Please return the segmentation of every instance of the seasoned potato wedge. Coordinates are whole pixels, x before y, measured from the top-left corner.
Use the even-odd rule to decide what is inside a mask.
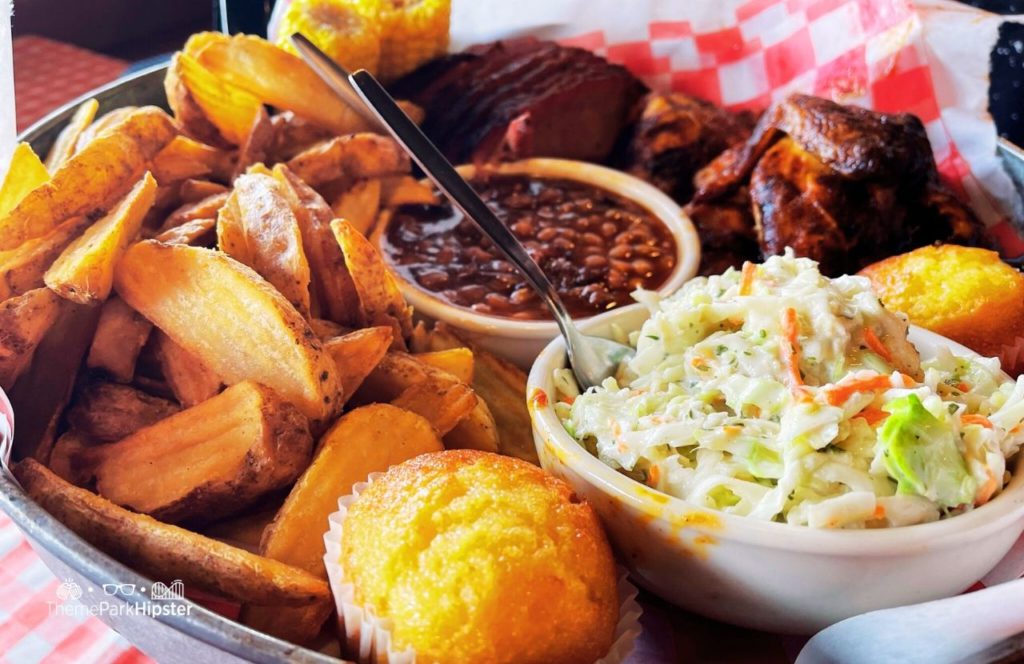
[[[60,308],[58,317],[36,349],[31,365],[8,392],[14,412],[18,414],[17,435],[14,440],[12,458],[16,460],[31,456],[43,462],[47,460],[57,433],[57,429],[73,389],[86,352],[93,338],[100,311],[98,307],[79,305],[57,298]]]
[[[272,162],[279,162],[286,161],[300,152],[316,143],[331,137],[333,133],[328,129],[298,116],[293,111],[285,111],[273,115],[270,119],[274,135],[273,141],[270,152]]]
[[[539,462],[533,442],[532,427],[525,400],[526,374],[513,365],[469,343],[455,335],[448,326],[438,323],[431,332],[419,326],[412,336],[411,345],[416,351],[423,352],[469,346],[474,352],[474,379],[472,385],[479,397],[487,403],[497,425],[501,452],[534,463]]]
[[[93,216],[106,210],[125,195],[143,173],[147,164],[177,133],[172,120],[161,109],[145,106],[134,111],[115,126],[117,130],[100,135],[69,160],[55,173],[50,181],[32,190],[8,214],[0,216],[0,250],[13,249],[29,239],[41,236],[73,216]]]
[[[152,324],[118,297],[112,297],[103,304],[96,332],[87,357],[87,366],[92,369],[101,369],[118,381],[126,383],[131,381],[135,373],[136,363],[143,347],[149,338],[152,328]]]
[[[240,145],[244,142],[262,107],[260,100],[245,90],[237,87],[211,72],[194,58],[186,53],[179,53],[176,57],[176,71],[182,82],[190,93],[191,98],[209,121],[227,141],[234,145]]]
[[[359,181],[332,202],[332,209],[336,217],[344,219],[350,223],[365,236],[369,236],[375,224],[380,207],[381,195],[381,180],[376,178]]]
[[[439,436],[443,436],[453,429],[475,409],[478,400],[472,389],[468,385],[458,382],[454,382],[436,376],[432,376],[423,381],[409,387],[390,403],[395,406],[419,414],[429,421]]]
[[[381,207],[390,208],[405,204],[439,204],[439,199],[431,185],[407,175],[384,178],[382,179],[381,202]]]
[[[213,247],[216,243],[216,234],[217,218],[212,217],[194,219],[160,233],[152,239],[167,244],[176,244],[206,247]]]
[[[355,285],[346,265],[345,258],[330,226],[333,214],[330,208],[318,193],[296,176],[284,165],[276,165],[273,172],[275,178],[284,185],[294,212],[299,222],[304,247],[311,269],[313,302],[316,306],[318,316],[346,326],[360,326],[365,322]]]
[[[9,390],[30,364],[37,348],[60,314],[63,305],[61,300],[48,288],[38,288],[5,301],[0,306],[0,389]]]
[[[222,379],[197,357],[180,346],[164,333],[160,332],[155,341],[155,352],[159,361],[166,382],[180,404],[187,408],[194,406],[218,394],[223,384]]]
[[[132,106],[124,106],[112,110],[96,118],[95,121],[83,129],[76,142],[75,148],[72,154],[79,152],[89,143],[98,136],[104,133],[112,127],[120,123],[139,108]]]
[[[228,188],[222,184],[202,179],[189,178],[181,182],[179,186],[179,197],[183,204],[195,203],[214,195],[227,192]]]
[[[393,348],[405,349],[404,339],[412,333],[412,309],[406,302],[399,289],[395,278],[385,264],[377,249],[355,228],[343,220],[333,220],[330,226],[344,254],[346,264],[353,279],[366,322],[371,325],[390,325],[395,333]]]
[[[343,336],[354,330],[329,320],[318,318],[313,318],[308,321],[311,328],[317,336],[325,341],[334,337]]]
[[[191,203],[183,205],[170,214],[160,228],[160,233],[172,229],[194,220],[198,219],[215,218],[229,197],[229,192],[218,192]]]
[[[128,511],[88,491],[73,486],[33,460],[26,460],[14,467],[15,476],[30,497],[82,538],[106,553],[136,568],[139,572],[156,580],[168,581],[181,578],[186,587],[196,588],[238,601],[281,606],[298,606],[331,600],[328,584],[322,579],[308,572],[274,560],[255,555],[178,527],[162,523],[148,516]]]
[[[289,160],[287,164],[290,170],[312,187],[342,178],[353,180],[407,174],[410,169],[409,157],[394,140],[373,133],[357,133],[333,138],[310,147]]]
[[[61,435],[54,443],[48,464],[49,469],[58,476],[71,484],[80,485],[86,484],[91,478],[91,464],[88,458],[88,450],[98,444],[82,433],[74,430],[69,430]]]
[[[207,117],[186,84],[182,74],[181,53],[175,53],[172,57],[164,83],[168,104],[183,133],[203,143],[223,148],[232,147],[231,143]]]
[[[241,514],[210,524],[202,529],[202,534],[230,545],[254,553],[259,553],[259,547],[263,533],[273,520],[280,509],[284,497],[272,496],[265,506],[256,507]]]
[[[161,185],[175,181],[208,176],[223,180],[229,179],[235,167],[235,158],[228,152],[200,142],[186,136],[177,136],[154,157],[152,164],[152,174]]]
[[[338,134],[369,130],[367,123],[360,115],[341,100],[301,59],[258,37],[247,35],[236,35],[229,40],[218,40],[204,46],[197,56],[200,63],[221,79],[256,96],[263,102],[276,108],[289,110]]]
[[[328,516],[337,510],[337,497],[350,493],[354,484],[365,480],[370,473],[384,471],[391,466],[421,454],[442,450],[442,445],[430,424],[422,417],[388,404],[372,404],[349,412],[336,422],[320,440],[314,461],[296,483],[273,523],[264,533],[260,549],[261,554],[325,577],[323,535]],[[243,623],[295,643],[305,643],[316,634],[327,617],[282,610],[278,607],[245,606],[241,618]]]
[[[187,246],[169,245],[149,241],[136,244],[123,257],[115,274],[115,286],[121,297],[230,384],[246,380],[255,380],[275,390],[313,420],[326,421],[341,409],[340,384],[334,363],[301,315],[282,295],[249,268],[219,252]]]
[[[28,143],[20,143],[15,149],[13,153],[2,183],[0,187],[0,217],[5,216],[19,204],[26,196],[30,192],[46,183],[50,180],[50,173]]]
[[[67,414],[68,424],[83,437],[100,442],[113,442],[123,439],[180,411],[180,407],[171,401],[150,395],[130,386],[104,381],[91,381],[78,390],[78,394]]]
[[[39,238],[28,240],[16,249],[0,252],[0,301],[44,285],[43,276],[58,256],[92,223],[85,217],[73,217]]]
[[[151,174],[147,173],[111,212],[88,228],[82,235],[68,246],[44,275],[45,284],[60,296],[80,304],[89,304],[106,300],[112,289],[114,269],[117,262],[140,231],[143,219],[153,204],[157,185]]]
[[[273,177],[258,173],[247,173],[235,179],[235,188],[218,218],[217,231],[219,248],[240,262],[249,266],[266,279],[302,313],[308,316],[310,311],[310,266],[304,250],[299,224],[283,186]]]
[[[335,338],[327,339],[324,343],[325,350],[334,360],[341,378],[344,395],[354,394],[363,381],[385,356],[393,338],[393,332],[390,327],[378,326],[379,327],[364,328]]]
[[[312,442],[306,419],[292,406],[263,386],[247,381],[232,386],[216,396],[143,429],[122,440],[95,449],[95,472],[97,492],[117,504],[168,522],[207,522],[237,512],[262,496],[292,482],[309,464]],[[140,473],[146,473],[146,482],[139,482]]]
[[[433,351],[416,354],[416,358],[428,364],[451,374],[466,384],[472,384],[474,369],[474,359],[472,351],[465,347],[458,347],[443,350]]]
[[[245,172],[251,166],[258,163],[263,163],[268,160],[274,139],[274,131],[268,114],[265,109],[261,107],[255,118],[243,143],[239,149],[236,163],[232,178],[236,177]]]
[[[499,435],[495,419],[486,401],[477,395],[476,407],[444,436],[445,447],[449,449],[475,449],[495,453],[500,453]]]
[[[60,133],[50,150],[45,162],[47,170],[51,173],[56,172],[65,162],[71,158],[76,151],[79,139],[95,118],[99,105],[96,99],[89,99],[80,105],[69,122]]]

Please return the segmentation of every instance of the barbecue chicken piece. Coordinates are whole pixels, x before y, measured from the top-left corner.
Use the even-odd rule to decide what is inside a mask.
[[[739,269],[744,261],[758,262],[761,254],[750,204],[749,190],[745,187],[740,187],[730,196],[711,203],[689,203],[684,209],[697,229],[701,244],[701,260],[698,273],[705,275],[720,274],[730,267]]]
[[[732,113],[709,102],[681,93],[651,93],[645,98],[640,116],[632,130],[626,150],[624,168],[630,173],[653,184],[680,203],[687,203],[692,196],[694,175],[727,148],[745,141],[749,137],[757,117],[748,112]]]
[[[728,149],[696,175],[694,205],[717,206],[733,203],[740,188],[747,185],[761,251],[766,255],[779,254],[789,245],[797,254],[818,260],[823,273],[834,275],[854,271],[885,256],[935,242],[986,244],[984,230],[971,211],[940,183],[930,145],[920,120],[910,114],[884,114],[804,95],[794,95],[765,112],[747,142]]]

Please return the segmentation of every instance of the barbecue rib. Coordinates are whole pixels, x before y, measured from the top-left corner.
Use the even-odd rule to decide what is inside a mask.
[[[422,129],[453,163],[502,161],[541,156],[600,161],[608,156],[633,107],[646,91],[642,83],[621,66],[614,65],[585,50],[527,38],[476,46],[465,52],[434,60],[396,82],[391,89],[393,94],[411,101],[427,111]]]
[[[983,228],[968,208],[940,183],[930,145],[920,120],[911,114],[884,114],[804,95],[794,95],[765,112],[747,142],[728,149],[695,176],[694,206],[735,205],[736,192],[747,185],[761,250],[765,256],[780,253],[788,245],[798,254],[818,260],[825,274],[852,273],[881,257],[938,241],[977,245],[986,241]]]

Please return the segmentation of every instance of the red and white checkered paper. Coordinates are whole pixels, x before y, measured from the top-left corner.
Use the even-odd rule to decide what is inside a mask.
[[[1024,253],[1024,245],[1003,217],[1020,204],[995,158],[995,132],[986,110],[988,58],[1001,19],[938,0],[913,3],[906,0],[516,0],[512,2],[453,0],[452,48],[528,34],[588,48],[628,67],[656,88],[690,92],[731,108],[760,109],[796,90],[892,112],[913,111],[925,122],[942,175],[967,198],[994,229],[1008,255]],[[58,585],[8,519],[0,513],[0,662],[139,662],[148,660],[96,620],[47,615]],[[701,652],[768,661],[792,660],[802,642],[786,638],[767,645],[762,634],[737,635],[737,631],[667,612],[662,604],[646,609],[645,633],[632,662],[669,662]],[[1024,538],[997,568],[973,589],[1024,576]],[[702,631],[716,637],[718,643],[700,642]],[[275,17],[288,0],[280,0]]]

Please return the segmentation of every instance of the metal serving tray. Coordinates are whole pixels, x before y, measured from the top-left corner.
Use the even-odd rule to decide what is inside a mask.
[[[188,600],[155,600],[130,588],[150,587],[152,582],[93,547],[32,501],[5,467],[0,471],[0,507],[24,533],[35,551],[58,578],[81,591],[80,603],[145,653],[163,664],[192,664],[248,661],[266,663],[288,662],[337,664],[340,660],[279,640],[243,626]],[[38,154],[45,155],[80,103],[89,98],[97,98],[100,114],[122,106],[153,105],[168,108],[163,83],[167,66],[161,63],[91,92],[51,113],[24,132],[18,139],[30,143]],[[0,414],[13,418],[7,398],[0,399]],[[53,606],[67,609],[69,605],[55,595]],[[118,584],[117,590],[108,594],[103,587]]]

